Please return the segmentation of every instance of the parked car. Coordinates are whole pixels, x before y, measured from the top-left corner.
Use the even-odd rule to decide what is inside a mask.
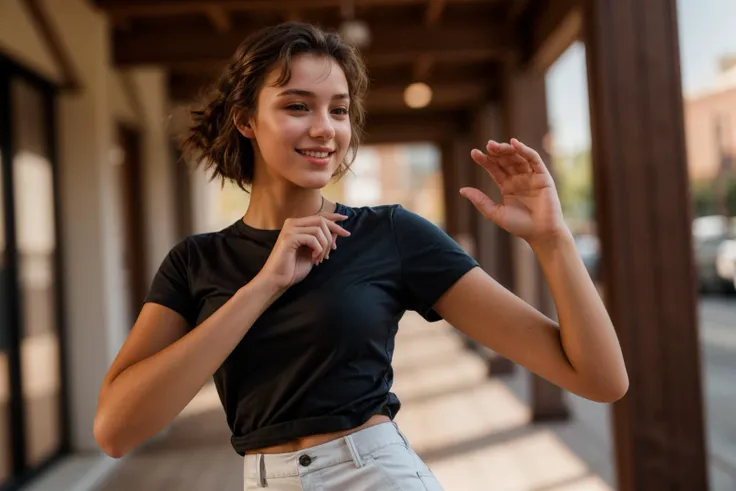
[[[736,272],[736,239],[726,239],[721,242],[718,248],[716,256],[716,271],[719,277],[725,281],[729,282],[733,282]]]
[[[600,246],[598,237],[590,234],[581,234],[575,236],[575,242],[577,250],[589,274],[594,281],[600,280],[599,279]]]
[[[734,279],[736,255],[736,229],[733,219],[727,219],[721,216],[707,216],[696,218],[693,222],[693,244],[699,291],[704,292],[729,292],[734,290]]]

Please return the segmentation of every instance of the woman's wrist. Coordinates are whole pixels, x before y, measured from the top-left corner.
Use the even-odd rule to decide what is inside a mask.
[[[528,240],[528,242],[535,254],[540,259],[550,253],[572,246],[575,249],[575,243],[573,235],[567,227],[563,227],[563,228],[539,238]]]
[[[266,276],[259,275],[257,275],[249,282],[240,289],[242,291],[249,297],[258,299],[264,302],[265,306],[264,311],[273,303],[284,293],[285,289],[281,287],[275,282]]]

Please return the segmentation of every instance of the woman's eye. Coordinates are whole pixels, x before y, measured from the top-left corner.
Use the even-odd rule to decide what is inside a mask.
[[[336,114],[343,115],[347,115],[348,113],[348,109],[343,107],[341,107],[333,110],[334,113]]]
[[[286,109],[290,110],[299,111],[303,111],[307,110],[307,109],[306,105],[302,104],[291,104],[286,107]]]

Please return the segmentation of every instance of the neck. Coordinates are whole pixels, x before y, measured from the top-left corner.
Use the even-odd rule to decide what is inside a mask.
[[[323,206],[323,198],[321,194],[321,189],[312,189],[258,186],[254,185],[251,190],[250,204],[243,220],[247,225],[259,229],[274,230],[282,228],[285,220],[289,218],[299,218],[317,214],[321,206],[323,211],[334,211],[335,205],[325,200]]]

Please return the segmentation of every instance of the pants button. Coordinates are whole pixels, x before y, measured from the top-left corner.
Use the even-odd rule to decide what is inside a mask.
[[[312,458],[308,455],[305,454],[301,455],[299,459],[299,463],[303,466],[307,467],[308,466],[312,463]]]

